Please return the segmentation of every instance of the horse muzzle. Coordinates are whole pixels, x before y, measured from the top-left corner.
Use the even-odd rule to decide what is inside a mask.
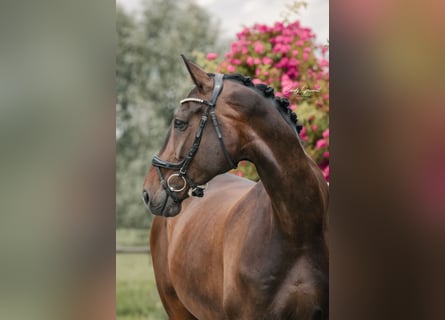
[[[144,203],[147,208],[153,215],[167,217],[173,217],[177,215],[181,211],[182,205],[182,200],[178,200],[171,197],[163,190],[156,195],[153,199],[144,187],[142,194],[142,199]]]

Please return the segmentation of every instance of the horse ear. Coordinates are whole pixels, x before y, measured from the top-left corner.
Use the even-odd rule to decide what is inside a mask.
[[[198,88],[204,91],[210,90],[211,89],[213,85],[211,77],[202,69],[196,64],[190,60],[186,58],[182,53],[181,56],[193,81]]]

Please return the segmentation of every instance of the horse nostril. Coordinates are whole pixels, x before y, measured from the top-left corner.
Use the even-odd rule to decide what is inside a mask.
[[[149,199],[150,201],[148,193],[144,190],[142,194],[142,197],[144,202],[147,207],[148,207],[149,203]]]

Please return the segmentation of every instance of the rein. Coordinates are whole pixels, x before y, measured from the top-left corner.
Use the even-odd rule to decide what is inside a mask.
[[[214,74],[214,85],[212,95],[210,101],[192,97],[181,100],[180,104],[188,102],[194,102],[203,104],[208,107],[202,116],[194,141],[186,157],[181,162],[170,162],[160,159],[156,154],[152,160],[152,164],[157,170],[162,186],[169,196],[176,202],[180,201],[176,193],[184,191],[188,183],[191,189],[190,196],[203,197],[206,185],[198,185],[187,175],[187,170],[199,147],[204,129],[210,115],[211,120],[224,154],[228,162],[232,168],[237,168],[230,156],[224,143],[222,135],[215,112],[216,102],[223,88],[223,84],[224,74]],[[175,177],[182,179],[183,185],[179,188],[172,186],[170,181]],[[160,168],[162,168],[179,172],[170,175],[167,180],[164,177]],[[167,202],[167,196],[162,209],[162,213]]]

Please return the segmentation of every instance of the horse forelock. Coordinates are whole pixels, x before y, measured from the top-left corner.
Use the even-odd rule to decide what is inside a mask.
[[[243,85],[256,91],[262,94],[263,97],[267,99],[273,99],[275,105],[280,113],[289,125],[297,131],[297,134],[299,134],[303,126],[299,123],[298,118],[296,113],[290,109],[290,104],[287,98],[283,97],[279,97],[275,96],[274,89],[267,85],[262,83],[258,84],[254,84],[251,78],[240,74],[225,74],[224,79],[236,81],[243,84]],[[209,76],[214,76],[214,73],[208,73]]]

